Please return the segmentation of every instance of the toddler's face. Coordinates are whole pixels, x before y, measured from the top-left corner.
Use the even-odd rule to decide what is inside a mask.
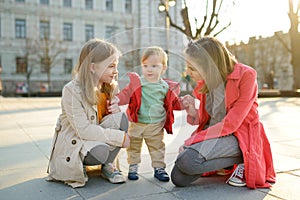
[[[150,55],[147,59],[142,62],[142,72],[145,78],[148,82],[157,82],[160,78],[161,75],[166,68],[167,67],[163,65],[162,60],[158,55]]]

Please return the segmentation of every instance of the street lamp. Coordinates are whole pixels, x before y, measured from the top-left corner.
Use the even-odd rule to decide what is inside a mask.
[[[176,5],[176,1],[174,0],[166,0],[165,3],[166,4],[163,4],[161,3],[158,8],[160,12],[162,12],[166,10],[167,12],[168,10],[169,9],[167,8],[172,7]]]
[[[161,3],[160,4],[158,8],[158,9],[160,12],[164,12],[166,13],[165,20],[165,26],[166,30],[165,28],[166,45],[166,52],[169,56],[169,35],[170,23],[170,19],[168,14],[167,14],[169,11],[169,7],[172,7],[176,5],[176,1],[174,0],[165,0],[165,4]],[[167,76],[169,79],[169,70],[167,70]],[[169,63],[169,58],[168,61]]]

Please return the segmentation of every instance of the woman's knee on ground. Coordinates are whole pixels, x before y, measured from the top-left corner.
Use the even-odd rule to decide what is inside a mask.
[[[199,153],[196,150],[187,148],[189,149],[187,149],[184,150],[181,155],[179,155],[176,161],[176,165],[180,170],[182,172],[189,175],[194,175],[195,173],[195,163],[199,169],[202,158],[203,159]]]
[[[178,187],[184,187],[189,185],[191,183],[188,180],[187,176],[182,173],[175,164],[175,165],[171,173],[171,180],[174,185]]]

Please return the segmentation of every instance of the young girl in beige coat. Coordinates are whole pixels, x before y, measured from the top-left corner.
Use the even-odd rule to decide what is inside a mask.
[[[61,181],[75,188],[84,186],[88,179],[84,172],[85,165],[98,165],[102,163],[101,176],[113,183],[122,183],[126,181],[121,173],[114,167],[113,163],[121,147],[128,147],[130,139],[127,133],[128,126],[128,122],[125,114],[121,112],[117,104],[110,100],[116,90],[115,78],[118,72],[117,67],[120,53],[112,44],[98,39],[92,39],[85,44],[81,51],[78,63],[74,71],[74,79],[64,86],[62,93],[62,98],[61,102],[62,108],[62,112],[59,117],[54,135],[48,170],[49,175],[47,180],[56,180]]]

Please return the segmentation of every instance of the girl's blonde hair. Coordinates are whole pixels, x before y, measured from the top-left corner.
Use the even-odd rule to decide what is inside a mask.
[[[159,59],[160,57],[163,65],[164,70],[163,71],[164,73],[167,68],[168,58],[168,57],[166,53],[161,47],[156,46],[153,46],[146,48],[143,52],[141,59],[141,63],[143,63],[148,57],[152,55],[156,55],[159,56]]]
[[[213,37],[206,36],[194,41],[190,41],[184,52],[189,58],[196,62],[196,66],[191,66],[200,72],[205,81],[205,86],[198,91],[201,93],[207,93],[211,90],[215,89],[222,83],[226,83],[226,78],[228,74],[232,73],[234,66],[237,62],[235,58],[222,43]]]
[[[111,98],[116,89],[117,85],[115,81],[110,84],[104,83],[101,85],[95,85],[93,79],[93,75],[90,69],[91,63],[96,63],[101,62],[113,55],[116,54],[120,55],[120,53],[116,47],[112,44],[108,42],[95,38],[96,39],[91,39],[87,42],[85,44],[81,50],[80,56],[78,61],[73,71],[73,75],[76,79],[80,86],[83,92],[85,100],[92,105],[97,104],[98,98],[96,93],[98,89],[96,88],[101,88],[101,92],[103,92],[110,98]]]

